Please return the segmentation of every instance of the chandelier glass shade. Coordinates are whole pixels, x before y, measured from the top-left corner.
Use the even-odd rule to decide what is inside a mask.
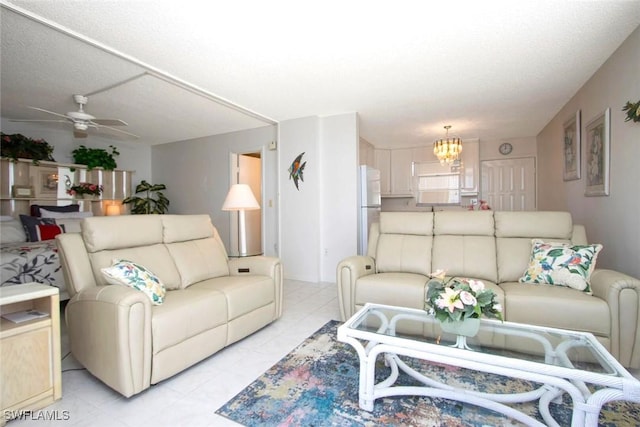
[[[457,160],[462,150],[462,143],[460,138],[452,137],[451,139],[448,135],[448,132],[452,125],[448,125],[444,127],[446,130],[446,138],[437,140],[434,143],[434,153],[442,165],[450,164]]]

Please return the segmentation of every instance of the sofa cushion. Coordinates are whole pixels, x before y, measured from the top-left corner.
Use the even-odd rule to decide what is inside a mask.
[[[119,216],[98,216],[87,218],[82,221],[82,235],[88,253],[97,252],[103,250],[111,250],[125,248],[142,247],[155,244],[162,243],[163,235],[163,229],[161,215],[123,215]],[[155,272],[156,269],[149,265]]]
[[[164,285],[157,276],[141,265],[127,260],[115,259],[111,266],[102,269],[102,273],[110,284],[127,286],[142,292],[147,296],[154,305],[159,305],[163,303],[166,291]]]
[[[173,243],[214,237],[214,233],[217,233],[211,222],[209,215],[162,215],[163,233],[163,239],[164,243]]]
[[[445,271],[448,276],[456,276],[473,278],[495,282],[497,281],[497,275],[495,241],[494,237],[484,236],[467,236],[441,235],[434,237],[433,246],[433,259],[432,268],[434,271],[439,269]]]
[[[543,283],[564,286],[591,293],[589,281],[596,264],[597,256],[603,246],[599,244],[589,245],[576,245],[554,242],[545,242],[535,238],[532,242],[532,249],[528,268],[518,282],[523,283]]]
[[[433,220],[433,214],[421,212],[381,212],[380,219],[379,236],[376,247],[376,266],[377,272],[402,272],[428,275],[431,271],[431,259]]]
[[[156,244],[147,246],[127,248],[112,250],[105,250],[89,254],[92,269],[98,285],[106,285],[107,283],[100,269],[111,266],[113,259],[125,259],[130,260],[144,266],[155,274],[164,284],[167,290],[181,289],[181,279],[172,257],[164,244]]]
[[[493,211],[442,211],[434,213],[434,229],[433,250],[431,272],[440,269],[445,271],[450,276],[456,276],[487,280],[493,282],[497,282],[497,269],[493,215]]]
[[[153,354],[157,354],[167,348],[178,344],[205,331],[215,328],[227,322],[227,302],[224,294],[210,290],[189,288],[166,292],[164,304],[157,306],[153,306],[152,321],[152,338]]]
[[[41,240],[38,235],[38,225],[56,225],[55,219],[49,218],[45,218],[33,217],[25,215],[19,215],[26,237],[26,241],[32,242],[36,242]]]
[[[573,228],[571,214],[567,212],[537,211],[533,212],[521,212],[497,211],[494,213],[495,223],[495,233],[496,237],[522,237],[548,239],[560,239],[567,240],[571,239]]]
[[[210,279],[200,282],[189,287],[188,289],[207,290],[214,290],[224,295],[227,301],[228,315],[228,321],[236,319],[261,307],[271,304],[275,301],[275,291],[273,281],[270,277],[259,275],[241,275],[237,276],[228,276]]]
[[[505,294],[505,302],[504,307],[507,321],[580,331],[590,332],[597,336],[611,337],[611,316],[609,307],[606,301],[569,288],[542,284],[525,284],[514,282],[508,282],[499,284]]]
[[[570,214],[566,212],[550,212],[546,211],[528,212],[519,212],[498,211],[494,213],[496,232],[496,249],[498,273],[498,282],[517,282],[527,268],[531,250],[531,240],[537,238],[569,243],[574,229]]]
[[[219,240],[212,238],[193,240],[167,244],[166,246],[174,261],[181,278],[181,287],[185,288],[193,284],[207,279],[229,275],[228,261],[224,247]]]
[[[455,235],[478,236],[489,236],[493,237],[495,233],[493,211],[440,211],[434,213],[434,226],[433,235]]]
[[[424,309],[425,287],[428,280],[427,276],[419,274],[402,272],[390,272],[369,275],[359,278],[355,285],[355,295],[354,304],[357,306],[362,306],[367,303],[375,303],[405,307],[413,308]]]

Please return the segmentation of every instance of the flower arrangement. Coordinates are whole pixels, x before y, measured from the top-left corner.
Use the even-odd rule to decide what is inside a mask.
[[[17,161],[18,158],[31,159],[36,166],[40,160],[51,161],[55,161],[52,155],[54,148],[42,139],[33,139],[20,134],[14,134],[10,135],[1,133],[0,146],[0,156],[9,158],[13,161]]]
[[[428,283],[425,301],[425,308],[441,322],[453,322],[462,321],[468,318],[479,318],[483,315],[490,318],[496,318],[502,320],[502,306],[497,302],[495,293],[491,290],[486,288],[483,282],[478,280],[453,277],[445,281],[445,271],[439,270],[430,275],[430,279]]]
[[[477,210],[491,210],[491,208],[486,200],[479,200],[479,204],[477,204]],[[476,210],[476,205],[472,204],[471,203],[468,207],[468,211],[469,209],[471,211]]]
[[[80,183],[72,186],[66,191],[70,196],[83,195],[87,194],[90,195],[98,196],[103,192],[103,187],[104,186],[90,183]]]

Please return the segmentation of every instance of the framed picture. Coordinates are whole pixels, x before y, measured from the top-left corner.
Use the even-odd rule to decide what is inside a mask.
[[[41,168],[39,171],[39,178],[38,182],[39,184],[38,191],[39,197],[46,196],[57,196],[58,188],[58,183],[59,177],[57,168]]]
[[[12,197],[15,198],[33,198],[34,194],[33,187],[29,186],[12,185]]]
[[[563,177],[564,181],[567,181],[580,179],[581,175],[581,119],[580,110],[578,110],[573,117],[566,121],[563,126],[563,152],[564,156]]]
[[[585,166],[586,174],[586,196],[605,196],[609,195],[609,174],[610,152],[610,108],[607,108],[604,112],[596,117],[587,124],[585,130],[586,160]]]

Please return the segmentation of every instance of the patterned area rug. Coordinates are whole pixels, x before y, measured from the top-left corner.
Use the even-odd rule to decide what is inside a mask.
[[[373,412],[362,411],[358,405],[358,386],[359,364],[357,355],[351,346],[336,340],[337,321],[330,321],[245,389],[220,408],[217,413],[246,426],[512,426],[521,424],[495,412],[471,405],[443,399],[423,397],[391,397],[376,400]],[[534,384],[519,380],[421,361],[413,361],[410,365],[431,377],[453,385],[489,392],[494,391],[511,392],[531,390]],[[613,402],[603,407],[598,425],[605,426],[640,426],[640,405],[627,402]],[[550,411],[561,426],[569,426],[571,422],[571,406],[566,398],[562,404],[550,404]],[[511,405],[542,421],[535,402]],[[379,359],[376,370],[377,382],[387,377],[390,372]],[[416,381],[402,373],[395,385],[419,385]]]

